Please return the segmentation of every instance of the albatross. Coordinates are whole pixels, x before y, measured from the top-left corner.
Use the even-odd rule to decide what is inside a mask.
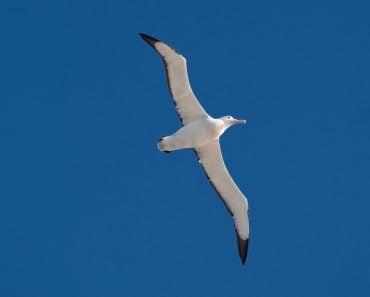
[[[211,117],[203,108],[195,96],[191,88],[188,77],[186,59],[169,46],[155,38],[143,33],[139,33],[140,37],[156,50],[157,53],[162,57],[166,71],[169,89],[179,117],[182,123],[182,127],[172,135],[167,136],[160,138],[157,144],[159,150],[166,153],[181,149],[190,148],[194,149],[199,162],[202,166],[206,176],[216,192],[222,200],[233,219],[236,233],[239,256],[243,265],[246,261],[248,250],[250,230],[249,226],[248,209],[248,201],[233,180],[225,166],[221,152],[219,140],[220,136],[230,127],[237,124],[245,124],[247,120],[238,120],[229,115],[218,118]]]

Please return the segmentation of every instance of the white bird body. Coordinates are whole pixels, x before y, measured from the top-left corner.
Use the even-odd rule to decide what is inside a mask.
[[[223,134],[226,129],[226,125],[222,119],[215,119],[208,116],[208,117],[192,122],[182,127],[176,132],[173,135],[164,137],[159,141],[158,145],[160,150],[169,152],[175,150],[186,148],[200,148],[206,145],[211,142],[216,140]]]
[[[209,181],[226,206],[233,218],[236,232],[239,255],[243,264],[245,263],[248,250],[250,230],[249,228],[248,207],[248,203],[246,198],[232,179],[224,163],[221,152],[219,141],[220,136],[224,133],[226,129],[236,124],[245,124],[246,120],[237,120],[230,116],[226,116],[219,118],[213,118],[207,114],[193,93],[189,81],[187,72],[186,59],[166,44],[150,36],[140,33],[141,37],[160,54],[166,67],[167,78],[171,95],[176,106],[177,112],[183,125],[184,126],[172,135],[163,137],[158,141],[157,145],[160,150],[168,153],[179,149],[192,148],[195,150],[198,159],[202,166]]]

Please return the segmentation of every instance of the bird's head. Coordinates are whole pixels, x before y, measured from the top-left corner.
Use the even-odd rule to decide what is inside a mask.
[[[246,124],[246,120],[240,120],[236,119],[231,116],[224,116],[220,118],[224,123],[225,127],[227,128],[236,124]]]

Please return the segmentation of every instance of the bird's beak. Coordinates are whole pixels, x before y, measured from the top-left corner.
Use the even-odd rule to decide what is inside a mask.
[[[245,120],[239,120],[235,119],[234,121],[233,119],[233,124],[246,124],[247,121]]]

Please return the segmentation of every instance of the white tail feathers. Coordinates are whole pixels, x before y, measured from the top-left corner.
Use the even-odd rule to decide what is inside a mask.
[[[164,152],[169,153],[174,150],[173,144],[172,144],[170,140],[171,140],[169,136],[165,137],[160,138],[158,142],[157,141],[157,146],[160,151]]]

